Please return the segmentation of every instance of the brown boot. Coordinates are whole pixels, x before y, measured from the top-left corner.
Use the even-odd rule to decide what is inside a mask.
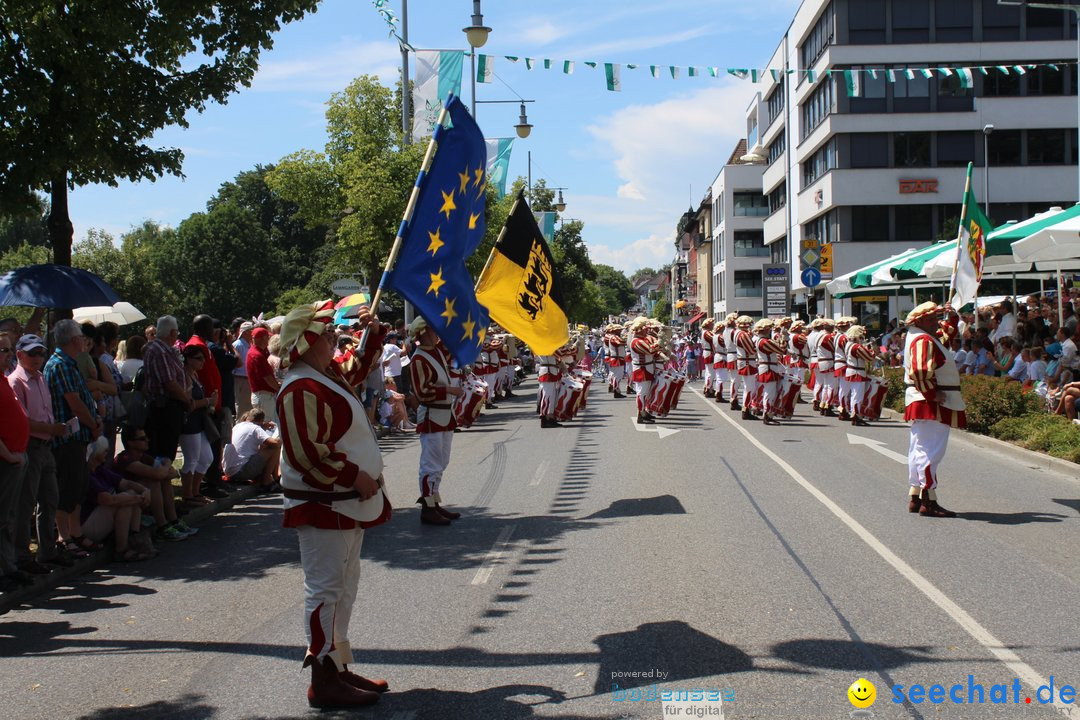
[[[349,708],[370,705],[378,702],[380,694],[355,687],[342,681],[334,661],[328,655],[318,662],[313,655],[309,655],[304,662],[304,667],[312,666],[312,681],[307,691],[308,703],[313,707],[324,709],[329,708]]]
[[[347,665],[343,667],[339,674],[340,681],[360,690],[377,693],[383,693],[389,690],[388,682],[384,679],[378,678],[374,678],[370,679],[359,675],[348,670]]]
[[[459,519],[462,515],[458,512],[448,510],[442,506],[438,503],[436,503],[435,508],[436,511],[445,518],[451,520]]]
[[[436,507],[430,506],[424,504],[421,511],[420,520],[422,524],[445,526],[450,525],[451,520],[439,513]]]
[[[953,518],[957,517],[957,513],[948,510],[939,505],[935,500],[923,500],[919,513],[921,516],[925,516],[941,518]]]
[[[625,398],[626,396],[622,393],[617,390],[614,393],[614,397],[617,398]]]
[[[922,501],[919,495],[910,495],[908,505],[908,513],[916,513],[920,511],[922,505]]]

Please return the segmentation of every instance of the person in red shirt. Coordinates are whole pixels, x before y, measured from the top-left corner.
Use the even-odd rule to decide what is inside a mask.
[[[277,418],[274,397],[280,386],[273,369],[269,362],[269,349],[270,331],[262,326],[252,331],[252,346],[248,352],[245,363],[251,390],[251,401],[252,407],[262,409],[270,422],[277,422]]]
[[[29,523],[29,517],[16,517],[25,474],[26,452],[29,444],[30,428],[26,413],[6,379],[0,378],[0,433],[0,591],[10,591],[21,585],[30,585],[30,577],[15,566],[16,555],[15,540],[17,523]],[[5,365],[16,350],[9,334],[0,334],[0,363]]]
[[[203,350],[204,364],[196,375],[206,397],[215,397],[215,404],[209,411],[210,419],[219,429],[217,440],[210,443],[212,459],[205,476],[203,494],[208,497],[216,498],[225,497],[229,494],[224,490],[221,469],[221,458],[223,443],[220,430],[222,418],[222,393],[223,381],[216,360],[209,347],[213,332],[215,320],[210,315],[200,314],[193,319],[193,334],[184,347],[199,347]]]
[[[312,680],[306,694],[310,705],[321,708],[347,708],[375,703],[388,688],[386,680],[365,678],[348,670],[352,657],[348,630],[358,589],[360,571],[359,558],[365,529],[389,520],[391,507],[383,492],[383,463],[376,436],[354,386],[380,363],[386,330],[377,324],[361,355],[351,349],[336,360],[332,300],[298,307],[287,315],[282,326],[279,356],[286,375],[276,401],[282,439],[281,478],[285,500],[283,526],[297,529],[304,580],[304,614],[308,645],[303,667],[312,667]],[[362,328],[373,321],[368,309],[362,308],[357,319]]]

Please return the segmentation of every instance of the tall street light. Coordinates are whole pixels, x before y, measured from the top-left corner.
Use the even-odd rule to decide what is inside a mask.
[[[986,217],[990,218],[989,181],[989,157],[988,146],[989,138],[994,130],[994,124],[986,124],[982,129],[984,136],[984,204]]]
[[[520,103],[520,109],[519,122],[514,126],[518,137],[523,139],[529,137],[533,126],[528,121],[525,107],[525,103],[535,102],[535,100],[522,99],[516,100],[474,100],[475,104],[491,104]]]
[[[476,114],[476,71],[475,66],[476,50],[486,44],[491,28],[484,25],[481,10],[480,0],[473,0],[473,7],[472,24],[463,29],[470,46],[473,50],[470,55],[472,102],[472,114],[475,120]]]

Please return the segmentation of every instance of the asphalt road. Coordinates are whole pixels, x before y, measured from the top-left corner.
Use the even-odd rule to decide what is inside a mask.
[[[349,716],[411,720],[443,718],[665,718],[842,718],[850,716],[847,687],[862,676],[876,686],[875,718],[957,718],[1080,717],[1078,706],[1041,705],[1034,694],[1043,681],[1080,687],[1080,534],[1080,485],[1075,478],[953,439],[941,471],[940,501],[963,517],[936,520],[906,514],[906,426],[894,421],[857,429],[807,412],[778,428],[747,422],[688,388],[677,411],[646,432],[633,424],[633,399],[617,400],[594,386],[587,409],[564,429],[541,430],[533,412],[533,383],[456,437],[442,496],[465,515],[450,528],[420,526],[414,504],[419,447],[414,435],[384,440],[394,519],[365,538],[360,596],[351,625],[359,671],[390,679],[391,691],[378,706]],[[140,565],[115,565],[25,605],[0,619],[0,693],[12,718],[283,718],[316,716],[304,700],[302,580],[294,534],[281,528],[278,502],[264,497],[207,521],[199,535]],[[679,689],[714,691],[693,716],[648,697]],[[895,702],[894,686],[937,685],[944,686],[945,701]],[[983,703],[969,703],[969,684],[983,687]]]

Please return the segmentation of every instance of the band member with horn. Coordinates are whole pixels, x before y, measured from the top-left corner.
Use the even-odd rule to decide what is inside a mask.
[[[782,371],[781,356],[783,349],[781,345],[772,339],[775,322],[766,318],[758,321],[754,326],[756,337],[754,341],[757,364],[757,373],[756,378],[761,398],[762,416],[763,423],[767,425],[779,425],[778,421],[773,418],[779,398],[779,385]]]
[[[441,506],[440,488],[444,472],[450,461],[453,434],[456,424],[453,413],[454,398],[464,395],[465,391],[452,382],[450,353],[423,317],[417,316],[408,328],[409,336],[419,343],[413,354],[409,369],[413,390],[419,402],[416,431],[420,437],[419,485],[421,494],[416,503],[421,504],[420,521],[424,524],[443,526],[460,517],[460,513],[447,510]]]
[[[714,334],[712,330],[714,323],[713,318],[706,318],[701,323],[701,327],[702,333],[701,337],[702,359],[704,376],[704,393],[705,397],[710,398],[714,397],[716,393],[713,374],[712,370],[714,353],[713,344]]]
[[[750,331],[753,321],[751,317],[744,315],[736,317],[735,324],[737,329],[735,333],[734,342],[736,349],[736,366],[742,387],[742,419],[749,420],[756,419],[753,411],[756,405],[757,395],[757,353],[754,338]],[[736,402],[733,398],[733,410]]]
[[[660,346],[656,339],[650,332],[651,321],[645,317],[639,317],[629,323],[628,328],[632,336],[629,348],[633,366],[632,380],[635,387],[638,414],[637,419],[638,424],[651,424],[655,422],[655,417],[647,411],[647,405],[654,383],[657,358],[661,353]]]
[[[834,360],[833,364],[836,387],[833,404],[840,409],[839,419],[843,421],[850,420],[851,415],[847,404],[850,398],[850,388],[846,377],[847,351],[848,338],[846,332],[856,319],[845,316],[837,320],[835,326],[836,330],[833,337],[834,347]]]
[[[725,317],[722,335],[724,343],[726,363],[726,368],[730,384],[729,388],[730,406],[732,410],[739,410],[741,406],[739,400],[742,387],[742,377],[737,370],[737,345],[736,341],[737,329],[735,321],[738,317],[736,313],[730,313]]]
[[[622,398],[626,396],[621,392],[622,382],[626,374],[625,370],[627,350],[626,344],[622,337],[623,327],[617,323],[607,326],[604,338],[607,345],[607,354],[606,361],[608,365],[610,378],[609,383],[609,391],[613,393],[616,398]]]
[[[836,400],[838,383],[834,373],[835,327],[833,320],[824,317],[820,321],[822,333],[817,346],[817,381],[820,386],[820,393],[818,397],[818,408],[822,416],[835,417],[832,407]]]
[[[851,412],[851,424],[858,426],[866,426],[867,422],[860,414],[860,410],[863,404],[869,382],[869,375],[871,364],[875,356],[872,346],[866,343],[866,329],[860,325],[854,325],[848,329],[846,334],[848,338],[846,375],[850,395],[847,403]]]
[[[945,454],[951,427],[964,428],[966,424],[965,405],[960,389],[960,376],[953,357],[940,337],[954,329],[948,323],[939,323],[939,317],[952,310],[947,306],[942,307],[933,302],[926,302],[911,310],[906,318],[907,332],[904,351],[905,389],[905,420],[912,424],[908,459],[910,484],[908,511],[931,517],[955,517],[956,513],[945,509],[938,504],[936,490],[938,483],[937,470]]]
[[[376,436],[354,387],[380,363],[386,328],[374,325],[363,355],[358,357],[351,347],[338,361],[334,360],[333,301],[304,305],[288,313],[282,324],[279,356],[286,373],[275,400],[282,440],[281,471],[284,500],[284,526],[297,529],[304,579],[304,613],[308,647],[303,666],[313,669],[307,695],[310,705],[321,708],[347,708],[375,703],[388,688],[386,680],[365,678],[347,669],[352,660],[348,631],[359,580],[359,558],[365,529],[388,520],[392,509],[383,492],[383,464]],[[365,306],[356,319],[363,328],[374,320]]]

